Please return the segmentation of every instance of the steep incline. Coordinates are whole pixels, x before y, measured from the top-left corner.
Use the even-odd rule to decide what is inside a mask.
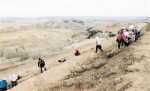
[[[33,77],[32,75],[30,79],[29,79],[19,84],[15,87],[9,90],[10,91],[84,91],[115,91],[126,90],[131,91],[135,89],[137,85],[138,79],[143,77],[143,75],[144,71],[147,75],[149,71],[142,69],[135,69],[133,68],[138,66],[131,67],[133,66],[131,65],[135,65],[144,60],[143,66],[144,65],[146,65],[145,68],[149,68],[149,55],[148,50],[144,48],[148,47],[150,43],[146,40],[149,36],[150,31],[147,31],[141,37],[138,42],[131,44],[131,46],[127,47],[122,46],[120,51],[117,48],[116,38],[114,37],[115,38],[102,39],[102,44],[104,51],[105,52],[101,53],[100,52],[96,54],[94,53],[95,49],[95,40],[93,39],[85,40],[79,43],[81,50],[81,56],[76,57],[72,54],[73,48],[76,44],[74,44],[70,46],[65,47],[62,51],[58,52],[57,55],[53,55],[53,58],[48,58],[46,62],[47,62],[47,66],[49,70],[48,70],[42,74],[37,74],[31,73],[37,71],[35,66],[32,67],[34,67],[30,73],[31,74],[35,76]],[[66,62],[62,63],[58,63],[57,60],[60,58],[66,58],[67,60]],[[138,74],[137,72],[143,73],[141,74],[137,78],[133,79],[133,76],[135,76]],[[148,76],[145,76],[145,79],[149,80]],[[149,85],[148,83],[145,83],[145,87]],[[150,25],[148,25],[146,29],[147,30],[148,30],[149,26]],[[27,69],[31,71],[31,68]],[[50,60],[54,60],[55,61],[50,61]],[[144,86],[142,85],[141,89]],[[144,45],[145,47],[143,48]],[[140,51],[143,50],[142,52]],[[143,67],[142,65],[141,68]]]

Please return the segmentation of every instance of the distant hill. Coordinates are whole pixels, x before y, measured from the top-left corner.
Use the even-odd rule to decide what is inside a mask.
[[[143,16],[139,17],[133,16],[73,16],[75,17],[71,16],[52,16],[50,17],[29,17],[25,18],[13,17],[0,18],[0,22],[9,22],[24,21],[36,21],[34,20],[39,21],[43,20],[41,21],[45,20],[49,21],[50,20],[72,20],[70,19],[75,20],[73,19],[80,20],[94,20],[109,21],[133,21],[134,20],[135,21],[147,19],[149,20],[150,17],[148,16]]]
[[[143,19],[139,20],[145,22],[150,22],[150,17]]]

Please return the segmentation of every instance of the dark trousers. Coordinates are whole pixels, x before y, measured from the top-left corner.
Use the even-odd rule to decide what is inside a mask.
[[[6,91],[7,90],[6,87],[4,88],[0,88],[0,91]]]
[[[124,45],[124,41],[119,41],[122,43],[119,43],[123,46]]]
[[[140,30],[139,32],[135,34],[135,43],[137,41],[141,34],[140,35]]]
[[[97,54],[97,50],[100,49],[102,53],[103,51],[101,45],[96,45],[96,52]]]
[[[44,68],[46,72],[46,67],[44,66],[39,68],[41,69],[41,74],[42,72],[42,68]]]
[[[128,43],[123,41],[122,39],[121,42],[122,47],[123,45],[128,46],[129,46],[130,42],[129,42],[131,38],[130,37],[126,37],[128,41]]]
[[[11,81],[12,87],[13,87],[17,85],[17,81]]]
[[[118,49],[120,49],[121,42],[123,45],[125,43],[122,39],[120,40],[117,39],[116,41],[118,42]]]
[[[118,49],[120,49],[121,42],[122,43],[126,45],[124,46],[129,46],[130,45],[129,41],[128,43],[123,40],[124,39],[118,40],[119,39],[115,40],[118,42]]]
[[[75,56],[81,55],[80,54],[80,53],[77,49],[77,53],[76,51]]]

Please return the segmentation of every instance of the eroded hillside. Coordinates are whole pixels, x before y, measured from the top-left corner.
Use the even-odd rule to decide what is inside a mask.
[[[111,23],[113,24],[104,23],[102,26],[101,24],[92,28],[92,30],[101,30],[104,34],[106,30],[107,31],[115,33],[122,27],[128,27],[128,25],[132,24],[136,25],[142,29],[142,35],[138,42],[132,44],[128,47],[121,46],[121,50],[117,49],[116,37],[107,37],[101,38],[102,46],[104,51],[102,54],[100,51],[95,55],[95,41],[94,36],[98,36],[101,37],[102,32],[100,32],[89,39],[84,39],[81,41],[75,41],[71,36],[74,32],[64,29],[51,29],[51,32],[47,29],[43,31],[42,29],[37,30],[33,30],[12,32],[1,34],[1,38],[3,38],[3,41],[1,41],[1,48],[3,47],[1,54],[1,57],[5,57],[4,54],[7,53],[3,50],[8,48],[8,56],[6,57],[10,57],[13,53],[14,51],[21,53],[25,50],[31,54],[21,54],[26,56],[32,55],[38,52],[40,56],[37,56],[34,58],[29,58],[24,61],[20,61],[19,57],[12,58],[8,59],[3,59],[0,63],[1,66],[0,77],[5,77],[8,79],[9,73],[13,72],[20,75],[21,79],[17,82],[19,83],[16,87],[12,88],[11,87],[9,82],[8,88],[10,88],[9,91],[116,91],[120,91],[125,90],[130,91],[134,90],[141,91],[149,90],[149,86],[148,82],[150,79],[148,78],[149,70],[148,71],[149,65],[149,55],[147,47],[149,46],[148,38],[150,30],[149,29],[150,25],[146,23],[127,23],[129,22],[124,23],[118,22],[120,23]],[[40,57],[44,58],[48,70],[41,74],[39,69],[37,66],[37,58]],[[73,49],[77,43],[80,47],[81,56],[74,56]],[[63,63],[59,63],[58,60],[62,58],[64,58],[67,60]],[[134,40],[134,35],[130,31],[130,35]],[[146,79],[147,83],[142,82],[142,80]],[[16,49],[15,45],[16,46],[21,48]],[[144,84],[144,85],[137,86],[139,84]],[[60,49],[58,50],[52,51],[55,49]],[[136,76],[140,73],[141,75]]]

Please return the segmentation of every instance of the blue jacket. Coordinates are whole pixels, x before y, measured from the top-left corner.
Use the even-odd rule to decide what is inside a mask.
[[[7,81],[5,80],[1,80],[0,83],[0,88],[5,88],[7,85]]]

